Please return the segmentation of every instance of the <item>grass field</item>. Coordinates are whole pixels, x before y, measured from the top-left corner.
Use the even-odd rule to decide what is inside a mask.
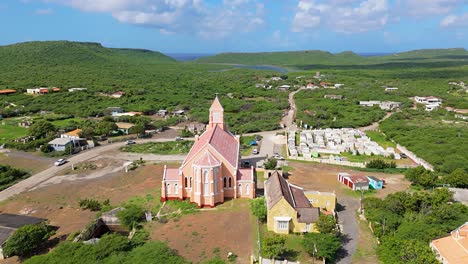
[[[145,153],[157,154],[164,155],[168,155],[181,154],[188,153],[194,142],[192,141],[173,141],[169,142],[152,142],[143,144],[139,144],[121,147],[120,150],[124,152]]]
[[[366,135],[373,141],[374,141],[384,148],[390,147],[395,148],[396,146],[397,145],[393,142],[387,139],[383,133],[375,131],[366,131]]]
[[[9,140],[10,140],[21,137],[26,136],[28,131],[26,128],[18,127],[20,126],[4,125],[0,125],[0,144],[2,144]]]

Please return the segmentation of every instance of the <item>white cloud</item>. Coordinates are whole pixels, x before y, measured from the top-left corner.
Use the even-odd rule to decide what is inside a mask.
[[[429,15],[440,15],[447,14],[454,10],[455,10],[463,5],[468,3],[468,0],[401,0],[399,4],[402,12],[410,15],[416,17],[423,17]]]
[[[47,8],[45,9],[39,9],[35,10],[35,14],[40,15],[49,15],[53,13],[53,10],[51,8]]]
[[[45,2],[51,2],[70,6],[88,12],[97,12],[110,13],[118,22],[157,28],[162,34],[179,33],[184,33],[195,34],[209,38],[221,38],[237,32],[248,32],[256,29],[264,25],[264,5],[256,2],[259,0],[225,0],[221,3],[215,4],[210,1],[204,0],[41,0]]]
[[[348,33],[358,33],[378,29],[386,25],[388,21],[389,11],[387,0],[338,0],[326,1],[300,0],[297,7],[293,20],[292,27],[292,31],[297,32],[301,32],[323,26],[331,29],[337,32]]]
[[[468,27],[468,13],[463,13],[465,14],[457,15],[449,15],[444,18],[440,23],[440,26],[445,27]]]

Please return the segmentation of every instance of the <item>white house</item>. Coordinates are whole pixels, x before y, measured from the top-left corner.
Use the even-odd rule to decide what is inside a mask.
[[[335,88],[340,88],[344,86],[344,84],[338,84],[340,83],[334,85]]]
[[[381,102],[379,101],[361,101],[360,100],[359,105],[364,106],[371,107],[375,105],[380,105]]]
[[[396,91],[400,88],[394,87],[387,87],[386,86],[385,91]]]
[[[55,151],[65,151],[66,147],[71,146],[69,147],[73,147],[74,141],[73,143],[73,139],[69,138],[56,138],[54,139],[47,144],[52,147]]]
[[[427,111],[431,111],[436,110],[439,106],[439,104],[426,104],[425,106],[425,110]]]
[[[68,91],[71,92],[83,91],[87,91],[87,88],[69,88]]]
[[[442,104],[442,99],[441,99],[437,97],[432,96],[426,97],[415,96],[414,99],[416,103],[427,104],[433,105],[437,104],[438,105]]]

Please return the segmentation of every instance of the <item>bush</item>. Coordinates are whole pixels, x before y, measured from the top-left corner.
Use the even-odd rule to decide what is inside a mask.
[[[13,234],[6,242],[3,247],[3,254],[7,256],[13,256],[15,255],[21,257],[29,256],[45,242],[48,240],[50,236],[54,234],[54,232],[48,225],[41,223],[43,224],[31,225],[25,225],[17,229]]]
[[[250,208],[253,215],[257,217],[257,219],[263,222],[265,222],[267,217],[267,209],[266,204],[265,197],[260,197],[249,201],[251,202],[250,203]]]
[[[287,248],[285,246],[285,241],[286,243],[285,237],[282,236],[277,234],[270,233],[266,236],[265,236],[261,242],[261,253],[262,257],[270,259],[277,258],[286,252]]]
[[[317,226],[318,231],[321,233],[329,233],[336,234],[337,230],[337,224],[336,220],[332,215],[320,214],[319,218],[316,224]]]
[[[143,207],[133,204],[129,204],[122,209],[124,210],[119,211],[117,214],[118,219],[119,219],[121,224],[129,229],[133,228],[136,224],[143,220],[145,216],[145,210]]]
[[[80,200],[79,203],[80,208],[84,209],[88,209],[92,211],[97,211],[101,210],[102,206],[100,202],[96,200],[92,199],[82,199],[84,200]]]
[[[370,161],[366,164],[366,168],[384,169],[391,168],[396,168],[396,164],[394,161],[386,162],[384,160],[380,159],[375,159]]]
[[[276,169],[277,165],[277,160],[275,159],[268,159],[265,163],[264,165],[265,169],[269,170],[273,170]]]

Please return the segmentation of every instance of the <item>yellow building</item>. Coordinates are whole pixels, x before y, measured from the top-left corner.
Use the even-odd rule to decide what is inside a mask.
[[[265,180],[265,194],[268,212],[267,215],[267,229],[276,233],[283,234],[287,234],[291,232],[297,233],[316,232],[315,223],[318,220],[320,211],[318,207],[313,207],[305,195],[303,189],[287,182],[278,172],[274,172],[266,182]]]
[[[335,212],[336,204],[336,194],[331,192],[309,191],[305,191],[305,195],[313,207],[317,207],[321,209],[331,213]]]

